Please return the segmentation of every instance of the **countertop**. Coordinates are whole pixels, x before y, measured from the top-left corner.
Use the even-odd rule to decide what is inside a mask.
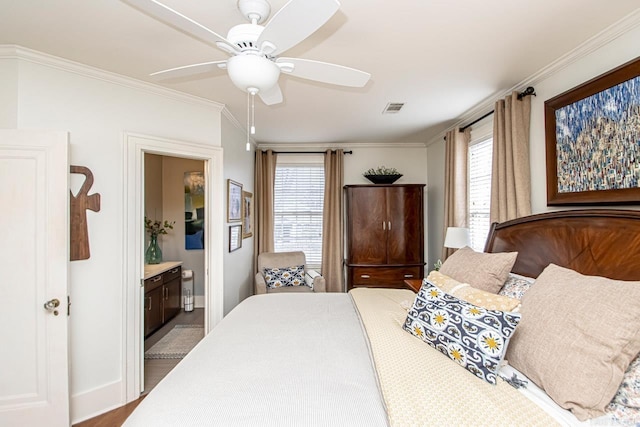
[[[181,265],[183,261],[168,261],[157,264],[144,264],[144,280],[162,273],[176,267]]]

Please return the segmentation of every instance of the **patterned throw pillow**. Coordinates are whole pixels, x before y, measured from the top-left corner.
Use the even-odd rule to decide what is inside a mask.
[[[304,270],[304,265],[298,265],[300,266],[295,266],[279,268],[264,268],[263,273],[266,283],[269,288],[277,288],[287,286],[295,286],[306,285],[304,278],[305,271]]]
[[[525,293],[531,286],[535,281],[535,279],[510,273],[505,283],[501,289],[498,294],[504,296],[521,300]]]
[[[614,403],[631,408],[640,409],[640,356],[636,356],[636,358],[631,362],[624,375],[623,380],[616,394],[612,400],[612,403]]]
[[[506,351],[507,345],[520,319],[520,314],[486,309],[461,300],[444,292],[427,280],[423,284],[416,297],[413,307],[409,311],[403,328],[410,333],[446,355],[475,375],[491,384],[496,384],[496,375]]]

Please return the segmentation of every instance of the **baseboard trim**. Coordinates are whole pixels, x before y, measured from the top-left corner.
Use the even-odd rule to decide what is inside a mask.
[[[205,300],[204,296],[202,296],[196,295],[194,299],[194,307],[197,308],[204,308],[205,306]]]
[[[120,407],[126,403],[123,394],[122,396],[123,386],[122,381],[117,381],[101,387],[71,396],[70,402],[71,418],[72,424],[76,424],[82,422]]]

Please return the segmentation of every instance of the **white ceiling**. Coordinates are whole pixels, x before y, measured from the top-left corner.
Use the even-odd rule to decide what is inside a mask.
[[[268,143],[426,142],[451,125],[473,106],[515,86],[639,7],[639,0],[342,0],[341,9],[318,31],[283,55],[330,62],[371,72],[371,81],[362,89],[343,88],[282,75],[279,80],[285,99],[284,103],[268,107],[256,99],[256,142]],[[119,0],[0,0],[0,44],[15,44],[145,81],[152,81],[148,73],[183,65],[228,58],[225,53],[160,22]],[[246,123],[246,95],[234,86],[224,72],[158,83],[166,87],[223,103],[240,123]],[[235,25],[246,22],[237,9],[237,0],[163,0],[166,4],[222,35]],[[406,102],[400,114],[381,114],[387,102]],[[272,16],[287,0],[271,0]]]

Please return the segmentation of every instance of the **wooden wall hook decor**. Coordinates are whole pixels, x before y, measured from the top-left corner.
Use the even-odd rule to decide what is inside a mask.
[[[100,211],[100,193],[89,195],[88,193],[93,184],[94,180],[93,175],[89,168],[82,166],[70,165],[70,173],[81,174],[86,176],[85,180],[76,196],[70,191],[70,259],[71,261],[82,260],[90,258],[90,251],[86,211],[88,209],[96,212]]]

